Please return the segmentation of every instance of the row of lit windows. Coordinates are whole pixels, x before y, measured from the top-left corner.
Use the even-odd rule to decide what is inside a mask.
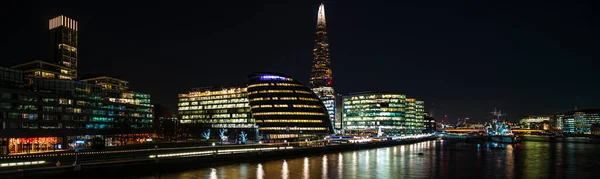
[[[277,86],[295,86],[304,87],[304,86],[300,84],[288,83],[276,83]]]
[[[316,116],[322,115],[326,115],[325,113],[317,112],[256,112],[258,113],[253,113],[254,116],[271,115],[318,115]]]
[[[201,97],[210,96],[221,95],[234,94],[238,94],[244,92],[248,91],[247,90],[246,88],[233,88],[229,89],[225,89],[217,91],[202,91],[191,92],[187,94],[180,94],[179,97],[188,97],[186,98],[193,97]]]
[[[300,90],[295,90],[296,93],[307,94],[312,94],[314,93],[306,91]]]
[[[252,122],[247,119],[239,118],[235,119],[213,119],[195,120],[191,120],[187,119],[179,121],[182,123],[200,123],[204,124],[219,123],[247,123]]]
[[[300,130],[304,131],[313,130],[327,130],[327,128],[323,127],[259,127],[259,130],[286,130],[284,131],[291,130]]]
[[[248,99],[246,98],[234,98],[230,99],[212,100],[197,101],[187,102],[181,102],[177,105],[180,106],[190,106],[211,104],[220,104],[237,103],[248,102]]]
[[[354,100],[359,99],[368,99],[385,98],[390,98],[405,99],[406,97],[405,95],[391,94],[385,94],[381,95],[365,95],[357,96],[353,96],[350,98]]]
[[[313,105],[297,104],[293,104],[293,107],[296,108],[321,108],[321,106],[317,105]]]
[[[249,94],[253,94],[266,93],[293,93],[293,90],[260,90],[262,91],[257,91],[249,92]]]
[[[253,98],[249,100],[251,101],[255,101],[272,100],[297,100],[297,98],[295,97],[270,97],[272,98],[268,97],[260,97],[256,98]]]
[[[308,101],[319,101],[319,99],[311,98],[302,97],[298,97],[299,100]]]
[[[210,105],[204,106],[204,109],[219,109],[236,108],[240,108],[249,107],[249,104],[247,103],[239,103],[235,104],[226,104],[214,105]],[[202,106],[186,106],[182,107],[180,107],[177,109],[181,111],[184,110],[199,110],[203,108]]]
[[[270,86],[270,84],[268,83],[260,83],[258,84],[253,84],[248,86],[248,88],[258,87],[263,86]]]
[[[344,104],[348,104],[346,105],[353,104],[362,104],[379,103],[400,103],[404,104],[404,101],[400,100],[388,99],[366,99],[364,100],[345,100]],[[410,104],[409,102],[408,104]]]
[[[220,99],[237,98],[241,98],[246,95],[245,92],[244,93],[236,94],[220,95],[212,96],[194,97],[188,97],[184,94],[180,94],[179,99],[181,101],[194,101],[211,100]]]
[[[289,106],[286,104],[275,104],[273,105],[255,105],[251,107],[254,108],[273,108],[271,107],[280,108],[285,108]]]
[[[227,113],[226,114],[222,114],[202,115],[182,115],[181,118],[184,119],[198,119],[215,118],[245,118],[249,117],[249,114],[245,113],[235,113],[231,114]]]
[[[297,138],[300,136],[297,134],[270,134],[267,136],[271,139],[280,139],[293,138]]]
[[[323,121],[319,120],[301,119],[269,119],[267,120],[256,120],[257,123],[320,123]]]
[[[211,127],[214,128],[254,128],[254,124],[212,124]]]

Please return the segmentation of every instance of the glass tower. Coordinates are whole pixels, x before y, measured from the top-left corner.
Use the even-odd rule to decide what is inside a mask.
[[[310,82],[313,92],[317,94],[326,107],[333,126],[337,130],[341,130],[341,123],[336,120],[335,106],[336,99],[335,101],[336,96],[333,88],[332,87],[332,78],[331,61],[329,51],[329,46],[327,37],[324,5],[320,4],[318,12],[317,25],[316,37],[313,52],[314,54],[312,62],[312,66]]]

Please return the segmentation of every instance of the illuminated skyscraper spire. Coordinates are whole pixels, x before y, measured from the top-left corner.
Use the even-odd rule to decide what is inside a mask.
[[[320,4],[318,12],[317,25],[316,37],[313,52],[314,54],[312,64],[311,76],[310,81],[312,88],[325,87],[332,87],[332,78],[331,63],[329,53],[329,46],[327,37],[324,5]]]
[[[326,26],[326,22],[325,13],[324,4],[321,4],[319,7],[318,13],[318,17],[317,24],[319,25]]]

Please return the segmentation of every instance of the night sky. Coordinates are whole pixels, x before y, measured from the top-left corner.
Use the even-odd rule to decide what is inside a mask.
[[[527,114],[546,114],[570,110],[574,108],[599,108],[600,100],[598,18],[593,9],[594,5],[581,1],[563,1],[551,3],[541,1],[489,2],[467,1],[330,1],[325,2],[335,90],[343,94],[366,91],[378,91],[395,92],[426,101],[428,112],[435,103],[435,117],[440,121],[446,113],[450,119],[469,117],[476,121],[483,121],[495,107],[502,110],[512,122]],[[133,90],[152,94],[153,102],[168,105],[172,111],[176,110],[177,95],[194,87],[215,86],[244,83],[248,74],[257,71],[272,71],[284,73],[308,84],[316,26],[317,11],[320,1],[294,1],[273,3],[244,1],[200,1],[186,2],[168,1],[158,4],[151,1],[129,2],[122,1],[48,2],[41,3],[0,1],[1,43],[1,65],[6,67],[35,59],[47,60],[49,39],[47,20],[62,13],[80,22],[79,74],[101,74],[129,80]]]

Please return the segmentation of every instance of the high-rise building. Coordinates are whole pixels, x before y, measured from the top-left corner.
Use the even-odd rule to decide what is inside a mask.
[[[335,105],[336,101],[336,95],[332,86],[332,77],[331,62],[329,50],[329,45],[327,37],[325,13],[324,4],[321,4],[318,9],[317,26],[315,44],[314,43],[312,65],[310,82],[313,92],[316,93],[325,105],[328,111],[332,124],[336,130],[341,130],[341,123],[336,120],[336,109]]]
[[[50,18],[48,26],[50,32],[51,42],[50,46],[51,54],[50,59],[44,60],[36,60],[12,66],[12,68],[23,71],[24,75],[25,85],[29,85],[33,82],[32,79],[37,78],[63,79],[70,80],[77,80],[78,52],[78,23],[74,20],[62,15],[51,19]]]
[[[298,81],[284,75],[275,73],[256,73],[249,76],[248,81],[248,96],[252,114],[258,126],[259,131],[259,135],[268,141],[297,141],[310,138],[313,139],[319,139],[334,132],[327,110],[316,94],[312,92],[309,88]]]
[[[220,130],[227,130],[226,134],[229,139],[235,139],[243,130],[252,140],[255,136],[256,130],[255,122],[250,112],[250,107],[248,101],[247,85],[238,85],[240,86],[195,88],[189,92],[184,94],[179,94],[178,113],[180,121],[181,134],[185,137],[192,137],[199,138],[208,131],[213,138],[217,137]]]
[[[14,66],[13,69],[0,68],[0,125],[0,155],[50,151],[57,149],[70,149],[95,145],[90,141],[99,139],[105,141],[105,146],[112,146],[150,142],[153,135],[152,113],[153,109],[150,100],[150,95],[136,92],[127,91],[126,82],[123,88],[110,89],[99,80],[77,81],[78,39],[77,35],[78,27],[77,22],[64,16],[60,16],[49,20],[49,30],[51,31],[53,59],[43,61],[37,60]]]
[[[78,55],[78,22],[65,16],[62,15],[49,20],[49,29],[51,33],[52,55],[52,62],[63,67],[67,68],[64,75],[69,77],[74,80],[77,79]]]
[[[332,87],[332,77],[331,62],[329,50],[329,45],[327,37],[326,27],[325,12],[324,5],[320,4],[318,12],[317,25],[316,37],[313,52],[314,54],[312,62],[312,68],[310,82],[312,88],[327,87]]]

